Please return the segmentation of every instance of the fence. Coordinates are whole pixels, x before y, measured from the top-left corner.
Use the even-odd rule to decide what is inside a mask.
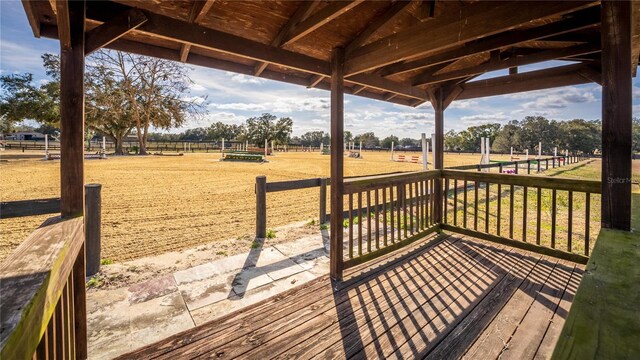
[[[476,170],[478,171],[494,169],[498,169],[498,173],[504,173],[505,169],[513,169],[513,174],[520,174],[521,169],[530,175],[532,170],[538,173],[548,170],[551,162],[551,169],[565,165],[573,164],[582,161],[587,158],[580,156],[571,156],[561,156],[536,159],[532,159],[484,164],[466,165],[451,167],[447,169],[464,170]]]

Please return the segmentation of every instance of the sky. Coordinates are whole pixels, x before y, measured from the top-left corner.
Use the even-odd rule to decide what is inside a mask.
[[[280,117],[290,117],[294,120],[293,135],[300,135],[308,131],[329,131],[330,125],[329,92],[255,77],[188,65],[193,83],[189,96],[203,98],[208,113],[203,117],[189,119],[183,127],[169,131],[173,133],[196,127],[206,127],[218,121],[230,124],[242,124],[247,118],[268,112]],[[459,131],[471,126],[497,122],[503,124],[511,120],[520,120],[529,115],[539,115],[558,120],[569,120],[577,118],[592,120],[601,118],[601,89],[597,83],[453,102],[445,112],[445,132],[452,129]],[[434,133],[434,111],[428,102],[415,108],[345,94],[345,130],[351,131],[355,135],[371,131],[381,138],[391,135],[414,138],[419,138],[421,133]],[[32,72],[36,81],[46,81],[40,56],[44,53],[59,53],[59,44],[54,40],[34,37],[20,1],[14,0],[0,0],[0,74]],[[640,77],[633,78],[633,115],[640,118]],[[519,68],[520,72],[565,64],[557,61]],[[484,74],[482,78],[505,75],[506,71]]]

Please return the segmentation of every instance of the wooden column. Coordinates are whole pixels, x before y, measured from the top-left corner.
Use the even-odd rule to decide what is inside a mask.
[[[435,111],[435,145],[433,150],[434,154],[434,168],[441,170],[444,166],[443,146],[444,134],[444,95],[441,87],[434,92],[433,106]],[[443,197],[442,182],[440,178],[435,179],[435,189],[434,194],[435,198],[434,209],[434,221],[441,224],[442,220]]]
[[[631,3],[627,1],[603,1],[601,14],[602,60],[602,188],[601,216],[602,227],[624,230],[630,230],[631,198],[631,148],[632,142],[631,135],[632,131],[631,60]]]
[[[330,275],[333,280],[342,280],[343,264],[343,230],[342,226],[343,202],[343,162],[344,162],[342,149],[344,148],[344,77],[343,73],[344,61],[344,50],[341,48],[334,48],[332,52],[331,63],[332,74],[331,77],[331,175],[330,204],[331,208],[330,221]]]

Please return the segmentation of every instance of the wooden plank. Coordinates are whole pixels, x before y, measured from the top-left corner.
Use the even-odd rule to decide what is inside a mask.
[[[16,201],[0,202],[0,219],[27,216],[47,214],[58,213],[60,212],[60,198],[51,198],[47,199],[22,200]]]
[[[541,220],[542,222],[541,213],[542,188],[538,187],[537,190],[537,204],[536,211],[537,215],[536,220],[537,218],[536,225],[536,244],[540,246],[541,238]]]
[[[199,0],[194,2],[189,17],[189,22],[200,23],[205,18],[214,4],[216,0]]]
[[[330,275],[333,280],[341,280],[343,269],[342,263],[343,259],[343,231],[342,224],[344,181],[343,167],[344,157],[341,151],[332,151],[330,156],[331,184],[330,194],[331,198],[330,204],[331,208],[330,221]],[[332,74],[331,79],[331,149],[343,149],[344,145],[344,79],[343,75],[344,57],[344,50],[341,48],[336,48],[332,50],[331,70]]]
[[[25,0],[21,0],[28,21],[34,35],[34,37],[39,38],[40,36],[40,23],[38,14],[34,8],[33,1]]]
[[[452,12],[425,23],[419,24],[371,43],[354,51],[348,59],[345,65],[345,72],[347,76],[371,70],[389,64],[430,54],[483,37],[518,28],[528,24],[532,21],[561,15],[587,7],[594,3],[584,2],[567,2],[556,2],[543,7],[535,2],[502,3],[498,4],[475,3],[463,6],[459,12]],[[424,41],[421,35],[429,36],[430,41]],[[521,11],[525,7],[529,11]]]
[[[573,216],[573,192],[569,190],[568,195],[568,202],[567,207],[568,205],[567,230],[567,250],[568,252],[572,252],[572,238]]]
[[[145,23],[148,20],[142,11],[135,9],[131,9],[117,15],[109,21],[87,32],[85,36],[85,56],[90,54],[99,49],[109,44]]]
[[[502,358],[507,359],[529,359],[533,358],[543,338],[549,324],[561,299],[564,289],[569,281],[575,265],[559,262],[554,269],[552,276],[553,281],[545,283],[541,291],[537,293],[536,298],[515,332],[505,347],[509,350],[504,352]]]
[[[430,170],[428,171],[421,171],[400,173],[377,175],[351,178],[344,180],[345,193],[352,193],[390,186],[402,183],[410,182],[425,179],[434,179],[439,177],[440,172],[437,170]]]
[[[533,187],[539,187],[566,191],[585,192],[599,193],[600,187],[600,181],[572,179],[567,179],[552,177],[528,175],[500,174],[493,173],[473,172],[444,169],[442,172],[442,176],[464,180],[495,183],[507,185],[513,185]]]
[[[358,223],[358,256],[362,256],[363,244],[363,234],[362,227],[364,219],[363,220],[362,213],[362,193],[360,192],[358,193],[357,194],[357,199],[358,209],[357,213]],[[351,193],[350,195],[350,201],[351,199]]]
[[[485,183],[485,232],[489,234],[490,218],[490,183]]]
[[[527,234],[527,221],[528,215],[529,215],[527,210],[528,200],[528,187],[524,186],[523,190],[522,217],[523,224],[522,231],[522,241],[526,242]]]
[[[519,44],[525,42],[574,31],[586,29],[597,26],[600,22],[600,13],[598,7],[594,7],[577,12],[575,16],[556,22],[536,27],[520,30],[510,31],[470,42],[461,47],[448,50],[416,60],[396,63],[380,69],[379,75],[386,76],[408,72],[472,55],[490,51]]]
[[[60,142],[60,154],[61,213],[63,217],[82,216],[84,203],[84,175],[83,171],[84,151],[84,47],[85,20],[84,13],[85,1],[79,1],[67,2],[58,0],[57,4],[69,12],[70,40],[69,47],[61,40],[60,67],[60,126],[63,133]]]
[[[557,193],[556,189],[553,189],[552,192],[551,216],[551,247],[555,249],[556,239],[556,228],[557,206]]]
[[[441,224],[441,230],[450,231],[454,233],[470,236],[521,249],[570,261],[582,264],[586,264],[589,258],[582,255],[571,253],[556,249],[549,248],[530,243],[523,242],[490,234],[487,234],[468,229],[457,227],[447,224]]]
[[[585,65],[579,64],[574,64],[516,74],[475,81],[463,84],[463,90],[457,98],[459,100],[508,94],[529,91],[547,89],[557,87],[590,83],[591,81],[585,78],[578,73]]]
[[[348,257],[349,259],[353,259],[353,250],[354,246],[353,239],[353,222],[354,224],[353,215],[353,194],[348,194],[348,205],[349,209],[348,216]]]
[[[290,44],[300,39],[316,30],[352,9],[364,1],[362,0],[356,0],[352,1],[336,1],[328,3],[327,5],[297,25],[290,31],[282,42],[282,45]]]
[[[477,232],[478,226],[478,211],[479,211],[478,207],[479,201],[478,203],[479,191],[479,184],[476,180],[476,182],[474,182],[474,211],[473,215],[474,221],[474,230],[476,230]]]
[[[388,8],[384,13],[379,16],[377,16],[354,38],[345,46],[345,54],[348,56],[356,49],[365,44],[376,32],[392,23],[412,2],[410,1],[397,1]]]
[[[59,217],[54,217],[47,220],[26,239],[0,266],[0,291],[3,297],[0,307],[0,326],[3,330],[0,334],[0,357],[8,359],[30,358],[37,348],[57,305],[70,273],[84,242],[82,218],[63,220]]]
[[[462,350],[465,354],[461,357],[465,359],[480,359],[497,358],[504,350],[505,343],[516,330],[520,322],[524,317],[534,301],[535,298],[551,275],[558,260],[543,258],[539,259],[535,267],[530,274],[524,275],[524,280],[516,291],[491,321],[476,337],[475,341],[465,351],[464,347],[460,349],[449,347],[444,347],[454,352]]]
[[[58,27],[58,36],[60,43],[61,49],[71,49],[71,36],[68,0],[55,0],[56,18],[56,23]]]
[[[613,2],[605,1],[602,5],[602,81],[602,178],[601,219],[602,227],[629,231],[631,222],[631,188],[630,184],[632,175],[631,153],[632,145],[632,91],[631,68],[631,2]]]

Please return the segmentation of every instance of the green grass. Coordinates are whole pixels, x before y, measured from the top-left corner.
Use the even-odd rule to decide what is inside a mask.
[[[276,231],[272,229],[268,229],[266,233],[266,237],[267,239],[271,239],[276,238]]]
[[[110,265],[114,263],[111,259],[105,258],[104,260],[103,258],[100,262],[101,265]]]

